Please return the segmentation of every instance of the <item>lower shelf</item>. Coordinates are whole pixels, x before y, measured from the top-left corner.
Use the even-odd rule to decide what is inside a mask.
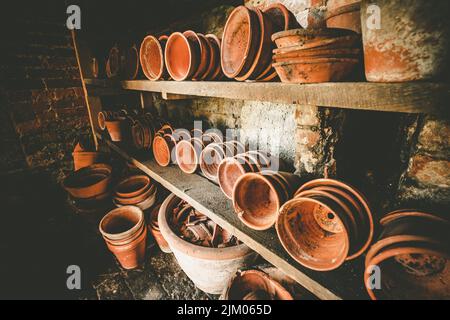
[[[292,259],[282,246],[274,228],[267,231],[255,231],[245,226],[238,218],[234,212],[231,201],[225,197],[218,186],[198,175],[190,175],[183,173],[177,166],[161,167],[152,160],[148,160],[150,154],[146,157],[134,155],[132,151],[128,151],[126,147],[104,140],[110,148],[126,159],[170,191],[189,203],[198,210],[209,217],[222,227],[232,233],[252,249],[257,252],[265,259],[296,281],[320,299],[328,300],[347,299],[368,299],[363,280],[364,259],[361,257],[353,261],[346,262],[342,267],[337,270],[328,272],[319,272],[306,269]]]

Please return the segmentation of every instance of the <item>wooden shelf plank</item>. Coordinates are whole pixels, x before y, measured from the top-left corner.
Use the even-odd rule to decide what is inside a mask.
[[[188,202],[198,210],[208,216],[221,226],[231,232],[264,258],[300,284],[321,299],[368,299],[364,288],[363,275],[364,262],[362,258],[345,263],[340,269],[330,272],[318,272],[306,269],[293,260],[282,247],[274,228],[267,231],[254,231],[244,225],[237,217],[232,207],[232,203],[225,197],[218,186],[198,175],[190,175],[183,173],[177,166],[160,167],[152,160],[148,160],[149,156],[133,156],[133,151],[127,150],[126,146],[119,146],[107,140],[104,140],[113,150],[136,166],[167,189]]]
[[[130,90],[156,92],[167,94],[172,94],[203,97],[212,97],[256,101],[266,101],[282,103],[365,110],[392,112],[421,113],[440,115],[448,115],[446,102],[450,100],[450,85],[442,83],[373,83],[363,82],[307,84],[303,85],[282,83],[222,82],[199,82],[187,81],[183,82],[167,81],[160,81],[154,82],[145,80],[123,81],[112,81],[101,79],[86,79],[86,83],[91,86],[114,87]]]

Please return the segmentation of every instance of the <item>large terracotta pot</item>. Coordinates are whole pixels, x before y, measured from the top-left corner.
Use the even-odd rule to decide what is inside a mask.
[[[167,71],[165,65],[164,52],[166,43],[168,38],[164,36],[157,38],[151,35],[145,37],[141,45],[140,52],[140,60],[142,68],[144,74],[148,79],[152,81],[156,81],[167,77]]]
[[[374,12],[368,12],[368,7],[374,3],[367,0],[363,0],[361,8],[362,29],[366,77],[369,82],[401,82],[421,80],[436,80],[443,76],[447,79],[449,69],[450,41],[450,3],[446,1],[410,0],[384,0],[376,1],[376,5],[380,8],[381,29],[369,28],[365,22],[369,20]]]
[[[167,70],[172,78],[177,81],[189,80],[197,70],[200,64],[200,49],[199,45],[192,37],[188,37],[179,32],[176,32],[171,35],[167,41],[165,49],[165,59]]]
[[[105,124],[112,141],[115,142],[121,142],[125,138],[126,132],[125,134],[126,126],[126,119],[124,118],[118,118],[114,120],[109,120],[105,121]]]
[[[71,194],[71,196],[77,199],[85,199],[92,198],[107,194],[110,190],[111,182],[111,174],[112,170],[111,166],[104,164],[95,164],[75,171],[66,177],[62,183],[65,190]]]
[[[240,269],[250,265],[255,261],[257,254],[244,244],[223,248],[216,248],[204,247],[192,244],[179,237],[172,229],[173,210],[181,200],[172,194],[162,204],[158,218],[158,223],[162,234],[168,243],[178,262],[183,270],[199,289],[210,294],[220,294],[232,276]]]

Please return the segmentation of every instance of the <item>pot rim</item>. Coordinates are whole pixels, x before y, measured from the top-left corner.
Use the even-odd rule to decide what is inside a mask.
[[[361,7],[361,2],[357,2],[349,4],[348,4],[337,7],[333,10],[329,11],[327,11],[324,17],[326,21],[327,20],[336,16],[353,12],[360,11]]]
[[[160,166],[165,167],[169,165],[171,161],[171,152],[166,140],[164,136],[158,135],[156,135],[154,139],[152,144],[153,156],[155,160]],[[162,162],[157,155],[158,154],[157,149],[156,151],[157,146],[164,147],[165,151],[169,156],[167,162]],[[161,144],[156,143],[161,140]]]
[[[277,9],[283,14],[285,22],[284,25],[284,29],[283,31],[289,30],[291,21],[291,17],[290,12],[282,3],[278,2],[270,5],[262,10],[265,14],[266,13],[271,10]]]
[[[162,234],[173,251],[174,248],[186,255],[192,256],[199,259],[212,260],[229,260],[238,259],[243,256],[255,253],[247,246],[243,243],[236,246],[221,248],[214,248],[198,246],[186,241],[178,236],[172,229],[167,221],[168,209],[172,206],[181,199],[174,194],[171,194],[165,199],[160,208],[158,219],[158,223]]]
[[[163,49],[160,42],[161,37],[159,38],[154,37],[156,36],[151,35],[147,35],[143,40],[140,47],[139,56],[141,64],[141,67],[146,77],[150,80],[155,81],[159,80],[162,76],[164,72],[165,62]],[[149,76],[143,67],[144,65],[143,61],[145,61],[144,58],[143,46],[148,40],[154,41],[157,46],[159,50],[161,61],[161,66],[159,72],[155,75]]]
[[[348,30],[335,28],[310,29],[296,28],[298,29],[293,29],[277,32],[272,35],[272,41],[275,41],[285,37],[294,36],[316,36],[335,37],[349,35],[351,35],[355,33]]]
[[[143,193],[150,184],[151,182],[151,178],[146,175],[135,175],[131,176],[121,180],[118,184],[115,189],[115,195],[121,198],[132,198],[139,195]],[[127,192],[120,192],[119,189],[124,185],[130,182],[134,182],[139,181],[139,180],[144,181],[144,186],[135,191],[126,193]]]
[[[144,215],[143,210],[135,206],[122,206],[124,207],[117,208],[110,211],[102,218],[99,224],[99,230],[102,235],[108,239],[115,240],[121,240],[128,237],[128,235],[136,233],[142,225],[144,221]],[[103,225],[107,219],[119,213],[128,210],[138,215],[138,222],[131,228],[123,232],[114,234],[108,233],[103,230]]]
[[[187,79],[191,75],[193,67],[194,67],[192,63],[193,56],[191,44],[187,38],[183,33],[179,32],[173,32],[169,37],[166,43],[166,45],[164,55],[165,64],[168,72],[172,78],[173,79],[177,81],[183,81]],[[190,58],[189,61],[189,65],[188,72],[182,77],[174,77],[172,72],[167,53],[170,47],[171,41],[176,37],[181,37],[186,44],[187,46]]]
[[[176,157],[177,163],[180,169],[184,172],[188,174],[192,174],[196,172],[198,168],[199,164],[199,160],[197,156],[197,153],[194,146],[192,144],[191,140],[195,138],[193,138],[189,141],[185,140],[180,141],[176,146]],[[185,143],[187,148],[188,144],[190,148],[194,155],[194,159],[191,159],[196,162],[194,163],[189,164],[189,166],[191,165],[194,167],[190,170],[188,170],[185,166],[182,161],[179,160],[179,150]]]
[[[444,223],[448,225],[450,225],[450,221],[446,220],[446,219],[439,216],[434,215],[430,213],[423,212],[413,209],[411,211],[404,209],[406,210],[399,210],[389,213],[382,218],[380,220],[380,225],[385,226],[391,222],[392,222],[401,218],[408,217],[418,217],[425,218],[438,222]]]
[[[358,59],[346,58],[311,58],[307,60],[300,59],[299,61],[279,62],[277,62],[272,64],[275,68],[279,67],[283,67],[289,65],[294,65],[313,64],[317,64],[338,63],[352,63],[356,64],[360,62],[360,60]]]

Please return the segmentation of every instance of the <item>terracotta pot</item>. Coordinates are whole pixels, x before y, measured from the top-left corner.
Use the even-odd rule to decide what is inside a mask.
[[[80,199],[92,198],[106,193],[110,189],[112,168],[108,165],[104,164],[96,164],[77,170],[66,177],[63,182],[63,188],[75,198]]]
[[[91,74],[94,79],[97,79],[99,76],[99,63],[97,59],[95,57],[91,59]]]
[[[162,235],[162,234],[159,228],[158,221],[158,216],[160,209],[161,205],[157,205],[153,207],[153,208],[150,215],[149,232],[150,231],[154,238],[161,251],[165,253],[170,253],[172,252],[169,246],[169,245]]]
[[[381,29],[369,28],[366,23],[362,23],[362,30],[364,49],[366,79],[372,82],[401,82],[421,80],[434,80],[447,77],[449,69],[449,62],[447,58],[450,54],[450,48],[448,44],[450,39],[450,30],[448,17],[450,10],[450,3],[446,1],[431,2],[424,0],[403,2],[398,0],[394,1],[383,0],[376,3],[380,9],[381,21]],[[361,8],[361,21],[368,21],[372,14],[367,10],[372,1],[363,0]]]
[[[125,51],[123,58],[122,64],[123,75],[126,80],[134,80],[137,78],[139,70],[140,65],[139,62],[140,61],[139,56],[139,52],[135,45],[133,45]]]
[[[239,271],[230,281],[225,292],[224,297],[225,300],[293,300],[292,295],[278,282],[269,277],[266,273],[258,270],[248,270],[244,271]]]
[[[210,180],[216,182],[217,178],[218,168],[222,160],[226,157],[226,153],[224,144],[212,143],[205,148],[202,152],[200,156],[200,168],[203,174]]]
[[[165,67],[164,51],[166,44],[168,38],[162,36],[158,39],[151,35],[145,37],[141,45],[140,52],[140,61],[144,75],[151,81],[156,81],[162,79],[167,78],[167,71]]]
[[[347,29],[355,32],[361,35],[361,20],[360,11],[361,5],[360,1],[349,0],[351,1],[345,1],[340,5],[338,4],[334,5],[329,2],[327,3],[328,9],[326,16],[325,15],[327,28]]]
[[[151,183],[151,181],[149,177],[145,175],[136,175],[124,179],[116,186],[115,193],[118,197],[127,198],[132,198],[137,196],[141,194],[146,190],[147,190]]]
[[[123,268],[129,270],[137,268],[141,264],[142,264],[145,258],[146,245],[147,235],[147,229],[143,228],[141,232],[139,237],[135,239],[131,242],[125,245],[115,245],[108,241],[106,241],[107,246],[110,251],[114,254],[122,267]]]
[[[155,131],[154,126],[152,120],[148,119],[145,116],[133,117],[133,122],[131,126],[131,134],[134,145],[136,149],[141,150],[147,150],[151,148],[154,135]]]
[[[206,77],[206,80],[218,80],[223,79],[224,75],[221,68],[221,52],[220,54],[221,48],[221,40],[216,36],[212,34],[207,34],[206,37],[209,40],[212,47],[211,63],[213,64],[213,68],[208,74]]]
[[[448,264],[450,239],[448,231],[450,227],[450,223],[446,220],[437,216],[415,210],[402,210],[388,214],[380,221],[383,231],[378,242],[372,246],[367,254],[365,263],[366,269],[364,277],[367,290],[371,299],[449,299],[450,293],[446,279],[450,277]],[[382,275],[380,289],[373,289],[369,285],[372,265],[378,266]]]
[[[115,142],[119,142],[123,140],[124,138],[125,122],[125,118],[120,118],[118,119],[105,121],[105,124],[112,141]]]
[[[292,59],[307,58],[348,58],[357,59],[361,53],[361,49],[357,48],[333,49],[328,49],[314,48],[305,50],[301,49],[282,53],[275,54],[273,57],[274,62],[288,62]]]
[[[301,29],[293,29],[291,30],[283,31],[276,33],[272,35],[272,39],[276,44],[278,48],[287,48],[295,46],[304,46],[310,43],[314,43],[318,45],[322,42],[330,39],[343,37],[348,36],[355,38],[359,38],[351,32],[346,30],[334,29],[321,29],[317,30]]]
[[[155,204],[157,197],[157,189],[155,185],[151,185],[141,194],[130,198],[126,198],[120,197],[116,195],[113,202],[118,207],[126,206],[128,205],[132,205],[137,207],[144,211],[148,209]]]
[[[106,129],[106,117],[104,113],[105,112],[99,112],[97,116],[97,120],[98,124],[99,127],[102,131]]]
[[[244,6],[239,6],[231,13],[226,23],[223,35],[221,50],[221,64],[224,74],[229,78],[241,77],[248,72],[254,61],[260,42],[260,28],[257,13],[253,10],[249,9]]]
[[[171,35],[167,41],[165,49],[165,61],[168,72],[172,78],[177,81],[183,81],[191,78],[193,74],[197,71],[200,63],[200,49],[198,43],[179,32],[176,32]]]
[[[202,34],[197,34],[192,31],[187,31],[183,33],[186,37],[198,42],[199,43],[200,57],[200,62],[198,68],[192,77],[193,80],[202,80],[204,79],[209,67],[211,58],[211,46],[208,39]]]
[[[248,162],[242,159],[238,159],[235,157],[230,158],[225,158],[220,164],[218,170],[218,179],[219,185],[222,191],[229,199],[233,199],[233,189],[237,180],[243,175],[247,173],[253,172],[254,167],[249,164]]]
[[[274,25],[274,31],[279,32],[285,30],[296,29],[299,25],[293,13],[288,10],[283,4],[279,3],[273,3],[263,10],[265,14],[269,15]]]
[[[289,179],[277,173],[263,172],[265,173],[248,173],[241,176],[235,183],[233,191],[233,204],[235,211],[242,222],[252,229],[259,230],[267,230],[273,226],[277,218],[278,212],[282,204],[288,200],[293,195],[289,190],[295,188],[289,185],[291,181],[298,186],[297,178],[293,175]],[[287,177],[290,174],[285,173]]]
[[[162,204],[158,218],[159,227],[162,234],[167,241],[179,264],[182,269],[200,290],[212,294],[220,294],[223,290],[229,280],[238,270],[250,265],[255,261],[257,254],[255,253],[244,244],[223,248],[218,248],[204,247],[192,244],[182,239],[173,231],[172,226],[173,210],[181,200],[172,194]]]
[[[84,151],[80,152],[73,152],[72,154],[74,163],[74,167],[75,171],[88,166],[98,163],[102,160],[103,154],[99,152],[91,152]]]
[[[162,135],[156,135],[153,141],[153,153],[155,160],[159,165],[164,167],[168,166],[171,162],[172,158],[172,151],[176,146],[176,141],[171,134],[166,134]]]
[[[118,47],[114,46],[110,51],[108,57],[106,65],[106,74],[108,78],[114,78],[119,76],[120,72],[121,65],[120,52]]]
[[[176,146],[176,155],[177,163],[181,170],[186,173],[191,174],[197,171],[199,167],[200,156],[202,151],[208,145],[200,138],[191,138],[189,141],[187,140],[180,141]]]
[[[299,59],[292,58],[290,62],[286,62],[274,63],[273,65],[282,82],[291,83],[312,83],[335,82],[346,80],[354,73],[360,63],[358,59],[334,58],[319,58],[315,59],[297,58]]]

